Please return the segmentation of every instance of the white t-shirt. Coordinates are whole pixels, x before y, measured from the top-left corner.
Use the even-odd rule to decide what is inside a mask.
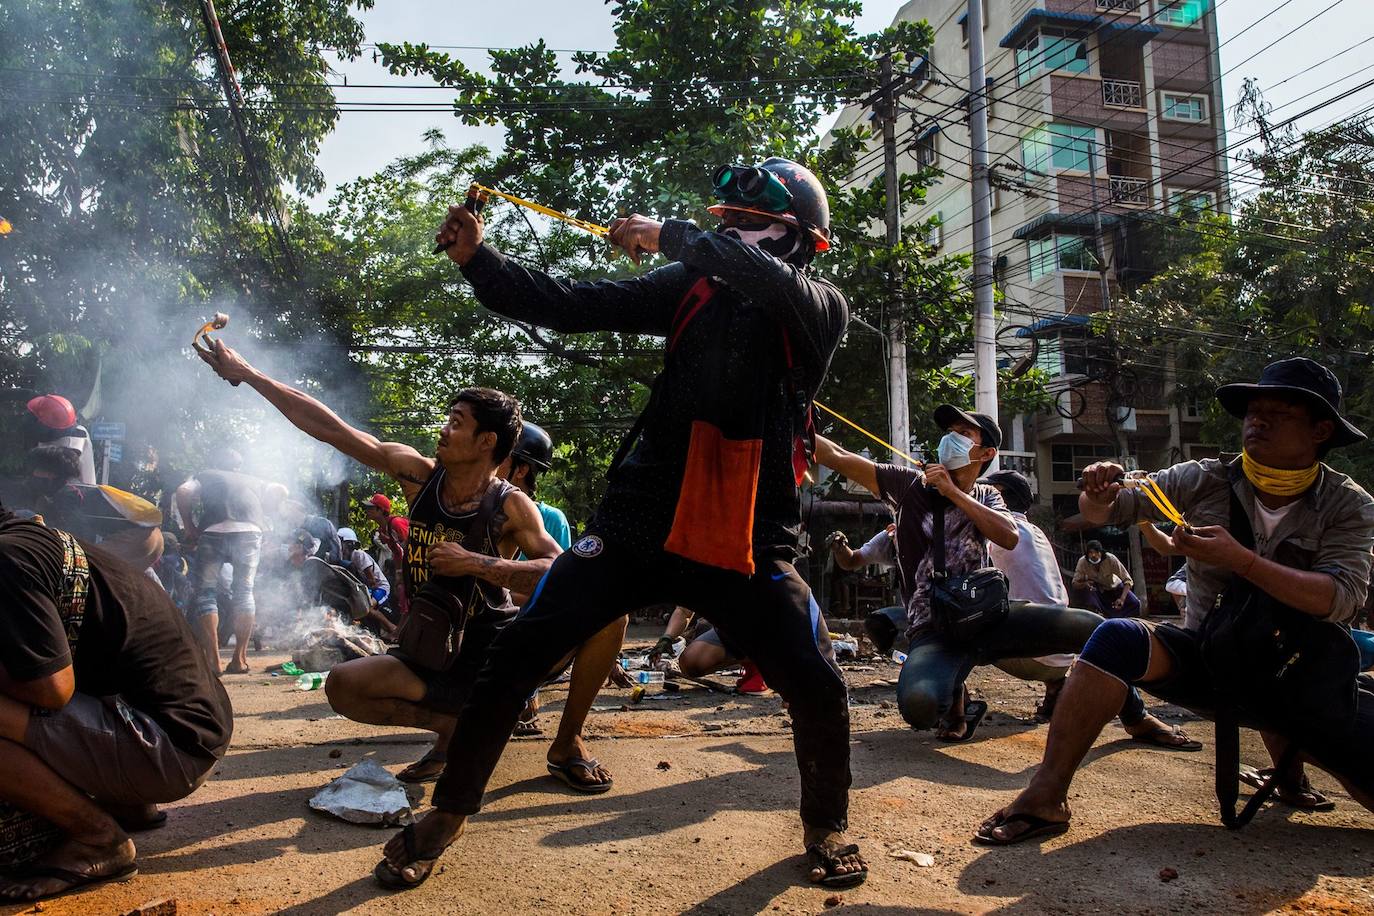
[[[889,569],[895,566],[895,549],[892,536],[885,527],[875,535],[857,551],[856,555],[862,559],[865,565],[874,565],[882,569]]]
[[[1271,537],[1278,526],[1297,503],[1296,501],[1276,509],[1268,509],[1260,500],[1256,499],[1254,504],[1259,530],[1257,534],[1266,541]]]
[[[1009,599],[1035,603],[1068,607],[1070,600],[1051,545],[1041,529],[1029,521],[1025,513],[1011,512],[1018,534],[1018,544],[1011,551],[989,542],[988,549],[992,564],[1007,576],[1009,583]],[[1060,654],[1037,658],[1041,663],[1051,667],[1066,667],[1073,662],[1073,654]]]

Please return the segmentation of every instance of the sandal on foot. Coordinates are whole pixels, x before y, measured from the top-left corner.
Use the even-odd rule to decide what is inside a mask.
[[[167,822],[168,816],[166,811],[153,808],[150,812],[124,813],[112,815],[121,828],[126,832],[145,832],[163,827]]]
[[[1000,817],[980,827],[974,837],[975,842],[991,846],[1008,846],[1035,839],[1057,836],[1067,832],[1070,826],[1068,821],[1051,821],[1034,815],[1017,813]],[[1009,838],[998,837],[993,831],[999,828],[1015,824],[1026,824],[1026,829]]]
[[[585,769],[590,777],[601,764],[596,758],[574,758],[563,764],[547,763],[549,774],[564,783],[575,791],[585,794],[601,794],[610,790],[613,786],[615,780],[609,779],[605,782],[592,783],[579,780],[572,775],[573,769]]]
[[[422,756],[419,760],[409,765],[399,772],[396,777],[399,781],[410,784],[423,783],[437,779],[442,773],[446,765],[446,757],[437,755],[431,751]]]
[[[396,868],[384,857],[374,869],[374,877],[383,887],[393,890],[408,890],[417,887],[428,879],[440,857],[449,848],[449,844],[432,854],[420,854],[416,848],[414,824],[404,826],[401,832],[406,851],[407,861],[400,869]],[[414,868],[417,872],[417,878],[409,879],[402,873],[404,868]]]
[[[844,888],[856,886],[866,881],[868,872],[866,866],[858,872],[839,873],[837,869],[843,866],[842,858],[859,854],[859,847],[854,844],[839,846],[828,846],[824,843],[814,843],[805,849],[809,865],[812,869],[818,868],[824,870],[825,876],[812,882],[826,887],[837,888]]]
[[[1165,728],[1153,730],[1144,734],[1132,736],[1132,741],[1153,747],[1168,750],[1188,752],[1200,751],[1203,746],[1201,742],[1189,738],[1181,728]]]
[[[948,743],[960,743],[972,740],[977,728],[988,712],[988,706],[986,702],[977,700],[971,700],[965,703],[963,720],[965,728],[962,735],[946,735],[936,734],[937,740]]]
[[[51,893],[45,894],[40,897],[14,897],[2,898],[14,903],[27,902],[40,899],[47,900],[95,885],[109,882],[130,880],[138,874],[137,863],[131,863],[117,871],[106,875],[93,875],[53,865],[36,864],[22,869],[11,877],[9,882],[11,886],[36,879],[49,878],[67,882],[67,886]]]
[[[1302,783],[1296,787],[1279,785],[1273,796],[1282,803],[1299,810],[1323,812],[1335,809],[1336,803],[1311,785],[1305,776]],[[1238,774],[1240,781],[1255,788],[1261,788],[1274,771],[1272,767],[1260,769],[1242,765]]]
[[[542,729],[537,724],[534,719],[518,721],[512,733],[512,737],[532,737],[543,735]]]

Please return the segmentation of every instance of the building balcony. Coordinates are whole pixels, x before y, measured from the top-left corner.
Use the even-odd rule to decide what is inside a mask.
[[[1113,203],[1124,206],[1150,207],[1150,190],[1150,179],[1118,176],[1109,176],[1109,188],[1110,198]]]
[[[1095,6],[1097,11],[1102,12],[1135,12],[1141,6],[1141,0],[1096,0]]]
[[[1130,80],[1102,78],[1102,86],[1103,104],[1107,106],[1138,108],[1143,108],[1143,91],[1141,82]]]

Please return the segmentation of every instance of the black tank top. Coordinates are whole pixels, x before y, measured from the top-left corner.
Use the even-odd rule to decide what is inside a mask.
[[[494,517],[488,517],[478,530],[485,532],[478,543],[465,543],[473,529],[476,517],[481,510],[481,501],[476,509],[455,515],[445,510],[440,497],[446,472],[442,465],[437,466],[411,504],[409,535],[406,550],[405,565],[409,592],[413,595],[430,582],[460,596],[467,596],[467,577],[433,576],[427,558],[430,545],[440,542],[456,542],[470,551],[499,557],[499,531]],[[512,600],[509,591],[478,579],[477,584],[485,600],[486,611],[479,607],[476,613],[493,613],[499,615],[512,615],[518,610]],[[500,489],[493,504],[499,509],[510,492],[517,488],[505,481],[494,478],[490,486]]]

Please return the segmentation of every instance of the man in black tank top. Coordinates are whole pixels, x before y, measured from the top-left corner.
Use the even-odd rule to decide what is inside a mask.
[[[225,380],[246,382],[303,431],[365,465],[397,479],[411,508],[409,539],[404,560],[412,597],[428,586],[460,595],[470,613],[463,624],[457,656],[445,672],[430,670],[395,654],[352,660],[332,669],[324,687],[331,706],[345,717],[370,724],[416,727],[437,732],[451,727],[495,637],[517,613],[509,592],[532,593],[561,549],[547,533],[535,503],[519,489],[499,479],[496,471],[510,452],[522,427],[519,404],[512,396],[489,389],[463,389],[452,398],[433,459],[421,455],[410,445],[386,442],[351,426],[319,401],[256,370],[233,350],[221,345],[203,357]],[[473,520],[485,498],[492,508],[474,544],[467,537],[474,532]],[[505,559],[521,553],[526,559]]]

